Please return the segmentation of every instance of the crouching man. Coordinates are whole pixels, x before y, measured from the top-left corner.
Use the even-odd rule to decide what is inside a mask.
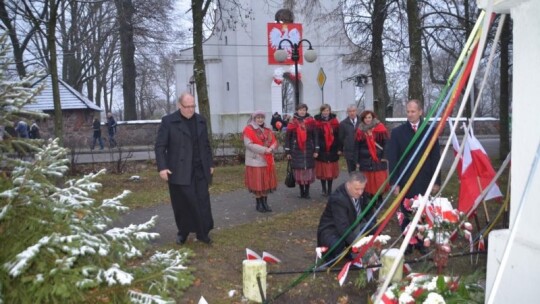
[[[338,244],[335,249],[331,252],[327,258],[329,260],[338,255],[348,246],[352,244],[360,231],[365,227],[372,214],[372,209],[368,212],[354,229],[340,242],[339,241],[345,234],[349,228],[368,205],[371,197],[364,191],[367,181],[365,174],[354,171],[350,173],[348,180],[337,188],[328,199],[326,207],[320,219],[317,234],[317,246],[331,249],[334,245]],[[371,224],[368,229],[372,228],[374,224]]]

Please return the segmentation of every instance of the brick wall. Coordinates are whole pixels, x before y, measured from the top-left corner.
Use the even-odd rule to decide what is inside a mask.
[[[95,112],[91,111],[64,111],[64,121],[65,147],[87,148],[91,145],[93,133],[92,128],[92,123]],[[126,122],[122,121],[118,122],[116,138],[117,142],[123,146],[154,146],[155,140],[160,122],[160,120],[150,120],[146,121],[130,121]],[[474,130],[476,135],[495,135],[499,134],[499,123],[498,119],[490,118],[478,118],[474,123]],[[51,137],[53,133],[53,120],[50,118],[46,120],[39,122],[42,132],[42,137],[47,138]],[[386,124],[389,130],[405,122],[405,118],[389,118]],[[102,122],[102,135],[105,145],[107,142],[108,134],[105,122]],[[449,130],[448,125],[446,125],[442,135],[449,135]],[[457,134],[462,135],[464,130],[458,129]]]

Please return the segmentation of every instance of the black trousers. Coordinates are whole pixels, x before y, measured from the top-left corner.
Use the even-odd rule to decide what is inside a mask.
[[[349,173],[355,171],[356,171],[356,160],[352,159],[346,159],[347,168]]]
[[[192,232],[196,233],[198,237],[203,237],[208,236],[209,231],[215,227],[211,210],[210,197],[208,189],[208,183],[205,178],[201,168],[194,168],[190,185],[179,185],[169,183],[169,191],[176,224],[178,231],[178,235],[186,236]]]

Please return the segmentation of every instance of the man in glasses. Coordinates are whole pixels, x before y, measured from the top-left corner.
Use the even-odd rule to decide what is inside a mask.
[[[209,143],[206,120],[199,114],[195,112],[195,99],[190,93],[184,93],[179,97],[177,105],[179,110],[162,118],[155,144],[155,152],[157,165],[160,177],[168,183],[172,206],[178,231],[176,239],[176,243],[180,245],[187,241],[189,233],[194,232],[199,241],[208,244],[212,242],[209,236],[209,232],[214,226],[208,189],[214,169],[212,151]]]

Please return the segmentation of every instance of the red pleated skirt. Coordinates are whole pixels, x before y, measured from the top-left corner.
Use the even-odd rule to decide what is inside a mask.
[[[256,167],[246,166],[245,173],[245,185],[247,189],[251,192],[271,192],[277,189],[277,177],[275,169],[270,172],[267,169],[267,167]]]
[[[315,168],[315,174],[317,179],[323,180],[327,180],[336,179],[339,175],[339,164],[336,160],[336,162],[326,162],[316,161]]]
[[[311,169],[293,169],[294,174],[295,178],[297,184],[301,185],[305,185],[313,183],[315,179],[314,169],[310,168]]]
[[[364,191],[367,193],[371,194],[375,194],[378,190],[379,188],[384,182],[388,177],[388,172],[387,170],[383,170],[381,171],[363,171],[362,173],[366,176],[367,180],[367,182],[366,187]],[[382,193],[386,192],[390,188],[388,182],[384,188]]]

